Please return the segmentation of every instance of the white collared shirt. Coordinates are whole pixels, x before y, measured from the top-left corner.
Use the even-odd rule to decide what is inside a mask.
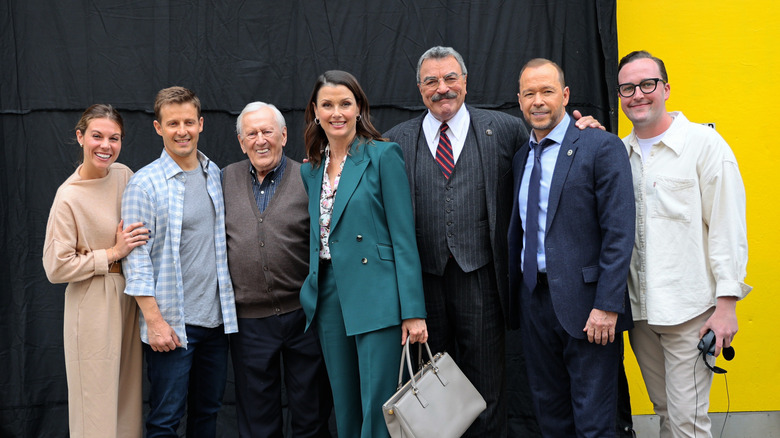
[[[654,325],[676,325],[690,320],[715,305],[717,297],[732,296],[742,299],[753,289],[744,283],[748,253],[746,231],[746,202],[745,191],[735,156],[725,140],[712,128],[689,122],[681,112],[672,112],[673,122],[660,142],[652,146],[643,163],[637,137],[633,131],[623,140],[626,145],[632,170],[636,205],[636,233],[628,283],[634,320],[645,320]]]
[[[458,158],[461,153],[464,146],[470,124],[470,116],[465,104],[463,104],[456,114],[450,120],[446,121],[448,125],[447,135],[452,145],[454,162],[457,163]],[[435,159],[439,139],[439,131],[442,121],[437,119],[428,111],[423,121],[422,125],[424,134],[431,153]]]

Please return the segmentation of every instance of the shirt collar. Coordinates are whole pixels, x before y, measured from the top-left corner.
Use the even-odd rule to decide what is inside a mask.
[[[163,149],[160,159],[162,164],[164,174],[166,179],[168,179],[175,176],[183,171],[177,163],[173,160],[165,149]],[[207,156],[198,150],[196,150],[198,160],[200,165],[204,172],[207,172],[210,161]]]
[[[548,134],[545,138],[550,140],[560,145],[564,138],[567,130],[570,123],[570,117],[564,110],[564,115],[562,119]],[[532,148],[537,142],[535,133],[532,129],[529,140],[529,143]]]
[[[286,166],[286,157],[283,152],[280,161],[280,163],[265,176],[264,179],[269,177],[274,178],[278,172],[282,171]],[[249,165],[249,172],[252,178],[252,180],[257,182],[257,172],[250,160]]]
[[[469,127],[470,117],[465,102],[452,118],[446,122],[450,131],[455,139],[465,139]],[[440,126],[442,122],[434,117],[430,111],[428,111],[423,121],[423,128],[426,133],[432,133],[432,137],[435,138],[438,134]]]
[[[689,120],[679,111],[669,112],[669,114],[673,119],[672,123],[664,134],[663,138],[659,144],[670,148],[673,152],[679,156],[683,151],[685,144],[685,131],[683,127]],[[632,152],[639,153],[639,146],[638,139],[634,130],[633,129],[629,136],[629,145],[631,146]]]

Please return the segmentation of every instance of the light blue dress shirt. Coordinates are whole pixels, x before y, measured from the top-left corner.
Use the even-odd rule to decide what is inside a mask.
[[[539,204],[539,216],[538,220],[539,228],[536,232],[538,237],[537,264],[539,272],[546,272],[546,262],[544,244],[547,221],[548,202],[553,173],[563,139],[570,123],[570,116],[565,112],[562,120],[545,138],[552,140],[554,144],[543,149],[541,159],[542,168],[541,173]],[[535,135],[532,129],[529,141],[530,151],[525,166],[518,196],[518,204],[524,235],[525,237],[529,231],[525,229],[528,192],[529,183],[535,157],[534,146],[537,142]],[[526,255],[524,250],[521,256],[521,267]]]

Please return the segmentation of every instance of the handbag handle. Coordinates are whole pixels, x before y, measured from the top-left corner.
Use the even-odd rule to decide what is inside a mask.
[[[411,383],[414,393],[417,393],[417,388],[413,370],[412,367],[408,339],[402,351],[399,370],[398,385],[399,390],[403,384],[403,372],[404,362],[406,362],[411,379]],[[428,355],[430,362],[434,368],[434,372],[439,372],[434,362],[432,353],[428,344],[425,342],[420,344],[420,350],[423,344],[424,345]]]

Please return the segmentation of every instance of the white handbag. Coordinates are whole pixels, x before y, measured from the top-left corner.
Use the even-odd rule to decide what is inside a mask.
[[[383,406],[383,413],[391,438],[456,438],[461,436],[486,407],[486,403],[483,398],[454,362],[449,354],[445,352],[433,356],[427,343],[423,344],[430,360],[417,373],[413,373],[409,351],[409,341],[402,351],[398,382],[398,390]],[[404,361],[406,362],[411,379],[402,386]]]

